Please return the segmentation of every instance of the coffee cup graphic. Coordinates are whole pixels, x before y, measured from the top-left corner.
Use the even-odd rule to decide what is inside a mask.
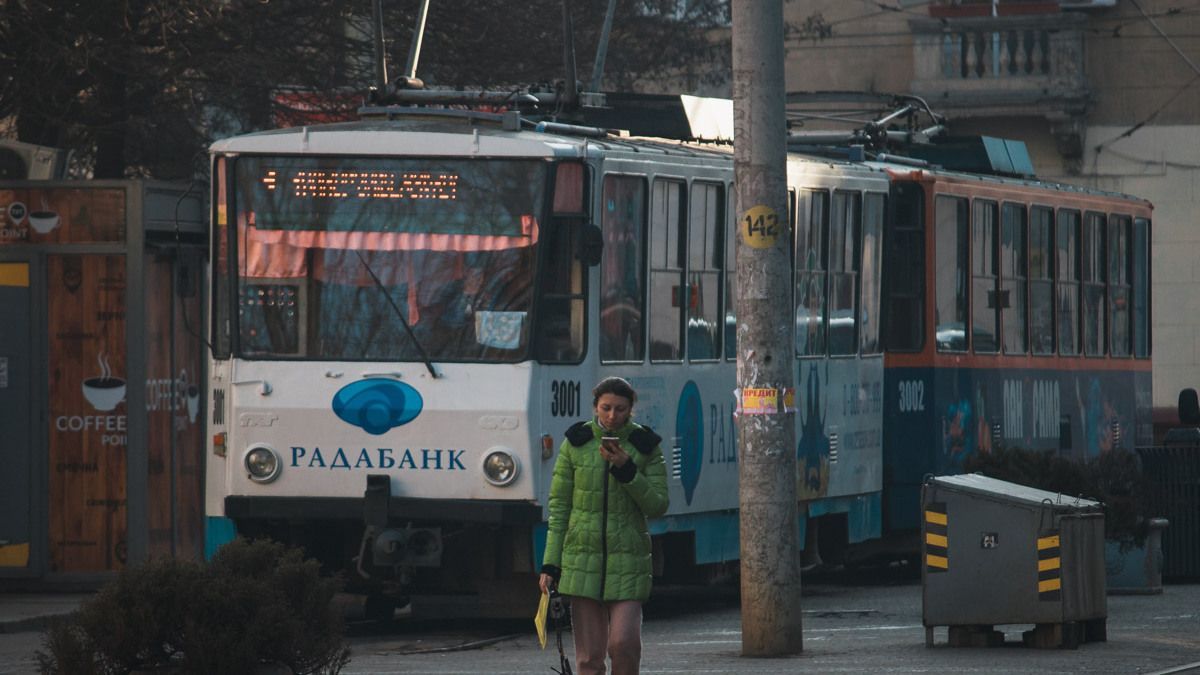
[[[97,357],[101,375],[83,380],[81,384],[83,393],[85,397],[97,411],[104,412],[113,410],[125,398],[126,390],[126,381],[122,378],[114,376],[107,360],[106,353],[102,351]]]
[[[60,218],[58,214],[51,211],[42,210],[29,213],[28,218],[31,228],[40,234],[47,234],[57,228],[60,222]]]
[[[82,382],[82,390],[85,397],[92,406],[98,411],[105,412],[113,410],[126,396],[126,383],[124,379],[112,376],[90,377]]]
[[[193,384],[186,387],[186,402],[189,420],[195,424],[199,410],[200,396],[199,388]]]

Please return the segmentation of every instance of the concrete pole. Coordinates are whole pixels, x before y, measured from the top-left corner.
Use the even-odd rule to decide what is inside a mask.
[[[794,397],[793,316],[789,249],[792,237],[786,198],[786,132],[782,0],[733,0],[732,40],[735,194],[738,233],[736,248],[737,383],[739,399],[738,431],[742,656],[776,656],[802,651],[800,576],[798,560],[797,479]]]

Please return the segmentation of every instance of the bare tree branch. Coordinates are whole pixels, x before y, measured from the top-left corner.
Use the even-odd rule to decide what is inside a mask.
[[[97,178],[132,176],[189,177],[203,167],[202,150],[217,136],[272,127],[289,106],[279,92],[306,95],[305,104],[345,107],[348,92],[363,92],[372,81],[369,36],[349,27],[371,13],[368,0],[339,3],[311,0],[0,0],[0,118],[11,119],[21,141],[74,149],[77,160]],[[419,74],[429,85],[456,87],[513,87],[562,79],[561,0],[531,0],[516,5],[506,0],[444,0],[432,2]],[[653,88],[665,75],[691,83],[728,79],[728,38],[713,40],[711,28],[727,22],[728,0],[620,0],[609,48],[604,89]],[[397,74],[405,61],[419,0],[388,0],[385,4],[390,64]],[[579,64],[589,64],[595,52],[607,0],[571,0]]]

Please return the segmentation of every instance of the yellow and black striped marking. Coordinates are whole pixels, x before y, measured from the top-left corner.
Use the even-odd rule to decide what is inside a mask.
[[[926,571],[931,572],[948,572],[948,523],[946,506],[945,502],[932,502],[926,505],[924,514],[925,548]]]
[[[1061,573],[1060,536],[1058,530],[1053,530],[1042,533],[1037,540],[1038,564],[1038,584],[1039,600],[1046,601],[1061,600]]]

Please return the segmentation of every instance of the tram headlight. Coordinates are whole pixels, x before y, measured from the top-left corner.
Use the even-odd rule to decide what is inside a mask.
[[[256,445],[249,449],[244,458],[244,465],[251,480],[260,483],[268,483],[274,481],[280,474],[282,466],[279,455],[271,447],[264,445]]]
[[[519,466],[515,458],[508,449],[500,448],[493,448],[486,453],[483,460],[483,471],[485,479],[490,483],[497,486],[505,486],[510,484],[517,478]]]

